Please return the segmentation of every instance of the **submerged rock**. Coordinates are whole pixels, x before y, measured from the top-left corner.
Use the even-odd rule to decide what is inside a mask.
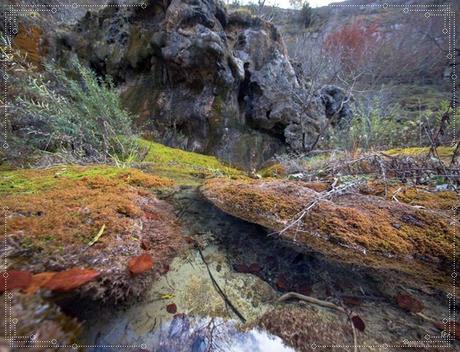
[[[459,235],[458,229],[445,212],[422,209],[402,203],[388,201],[376,196],[368,196],[357,193],[338,194],[331,199],[326,199],[323,194],[313,190],[302,182],[279,180],[264,181],[248,180],[241,181],[218,179],[213,179],[206,182],[202,190],[204,196],[221,209],[232,215],[247,221],[259,224],[277,233],[296,248],[314,250],[333,260],[381,270],[402,273],[423,282],[444,288],[449,283],[452,266],[452,239]],[[302,217],[305,208],[309,208]],[[401,225],[395,227],[395,222]]]

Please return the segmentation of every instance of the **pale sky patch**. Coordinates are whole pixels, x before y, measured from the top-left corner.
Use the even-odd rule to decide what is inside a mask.
[[[289,1],[290,0],[266,0],[266,5],[275,5],[282,8],[289,8],[291,7]],[[326,6],[331,3],[333,2],[337,2],[337,0],[331,1],[333,0],[310,0],[309,3],[311,7],[317,7]],[[247,4],[251,2],[256,3],[257,3],[257,0],[243,0],[239,3],[246,4]]]

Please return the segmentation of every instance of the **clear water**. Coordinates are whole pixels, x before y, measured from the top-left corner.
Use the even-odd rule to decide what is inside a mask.
[[[142,336],[136,336],[134,332],[125,331],[122,324],[118,324],[116,328],[98,339],[98,345],[113,344],[115,340],[124,343],[120,339],[128,341],[132,344],[141,346],[140,350],[160,352],[203,352],[212,351],[241,352],[245,351],[258,352],[293,352],[292,348],[285,346],[281,339],[266,332],[254,329],[242,332],[238,330],[236,321],[215,318],[191,317],[184,315],[177,315],[171,320],[163,324],[157,329]],[[100,347],[91,349],[88,351],[106,351],[110,349]]]

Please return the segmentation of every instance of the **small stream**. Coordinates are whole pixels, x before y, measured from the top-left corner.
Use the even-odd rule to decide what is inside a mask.
[[[351,296],[369,296],[371,304],[353,308],[365,319],[369,332],[375,331],[379,338],[390,341],[415,334],[413,322],[405,322],[406,317],[381,293],[384,284],[366,271],[329,261],[316,253],[298,253],[275,237],[267,236],[267,231],[262,227],[239,220],[222,212],[201,197],[198,190],[190,187],[177,192],[171,200],[175,206],[186,233],[197,245],[172,261],[167,272],[156,281],[141,300],[126,307],[97,307],[81,310],[87,312],[78,317],[85,322],[82,343],[92,345],[137,345],[148,351],[190,351],[194,352],[217,351],[254,351],[275,352],[294,351],[289,347],[285,346],[280,338],[256,328],[247,328],[244,322],[252,322],[276,305],[276,300],[283,292],[294,291],[321,299],[336,300]],[[222,290],[239,314],[227,304],[213,282],[213,278]]]

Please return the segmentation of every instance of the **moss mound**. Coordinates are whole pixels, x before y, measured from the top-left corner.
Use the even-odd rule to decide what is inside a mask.
[[[315,349],[311,346],[327,346],[336,345],[345,347],[338,347],[333,349],[336,351],[351,351],[346,345],[353,345],[353,338],[350,324],[345,319],[328,312],[320,312],[314,308],[306,307],[297,307],[290,305],[282,307],[279,307],[268,312],[263,315],[254,323],[250,326],[257,326],[281,338],[287,344],[300,352],[309,352]],[[322,350],[322,347],[316,347]]]
[[[406,148],[400,148],[392,149],[384,151],[385,154],[392,156],[405,156],[420,157],[425,156],[429,153],[430,147],[408,147]],[[441,159],[449,161],[452,156],[454,151],[454,147],[444,146],[439,146],[436,150],[438,154]]]
[[[380,270],[389,270],[406,274],[423,282],[443,287],[450,282],[453,239],[459,236],[458,225],[452,223],[450,217],[444,212],[424,209],[393,201],[388,201],[380,197],[363,195],[358,193],[340,194],[332,199],[322,198],[324,194],[314,191],[304,183],[284,180],[256,181],[238,181],[219,179],[206,181],[203,192],[206,197],[221,209],[235,216],[268,228],[275,232],[283,231],[280,235],[298,248],[309,248],[337,261],[369,267]],[[299,216],[305,208],[312,207],[301,219]]]
[[[120,169],[102,166],[62,166],[45,170],[19,170],[0,173],[0,187],[4,204],[7,208],[6,225],[8,239],[12,244],[13,249],[10,256],[13,263],[12,268],[35,272],[60,271],[77,266],[93,268],[102,274],[96,282],[84,286],[93,297],[123,299],[132,293],[140,294],[148,279],[137,280],[129,275],[127,265],[130,258],[144,251],[149,251],[157,268],[166,263],[175,253],[181,249],[183,242],[173,209],[166,203],[156,198],[154,193],[175,185],[171,180],[149,175],[135,169]],[[141,287],[135,287],[137,282]]]
[[[145,150],[146,154],[140,167],[147,170],[151,173],[174,179],[179,184],[198,184],[202,182],[200,180],[208,177],[225,176],[235,178],[244,177],[244,172],[226,165],[219,161],[216,157],[182,150],[177,148],[173,148],[157,143],[149,141],[139,138],[138,142],[141,148]]]

